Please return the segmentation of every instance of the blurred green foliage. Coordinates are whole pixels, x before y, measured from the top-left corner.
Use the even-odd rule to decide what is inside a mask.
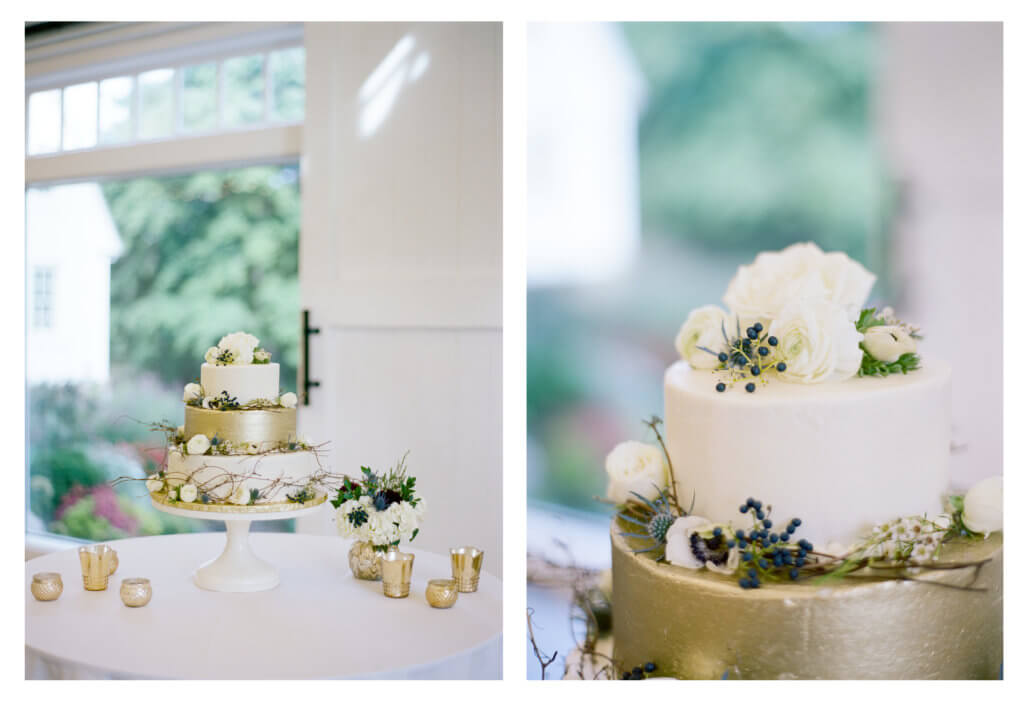
[[[877,53],[875,30],[869,24],[842,23],[628,23],[622,27],[647,81],[650,96],[639,126],[640,183],[644,231],[690,240],[714,248],[754,252],[781,248],[795,241],[815,240],[826,250],[843,250],[880,272],[892,190],[872,125],[872,87]]]
[[[298,233],[301,210],[297,166],[267,166],[225,171],[206,171],[181,176],[136,178],[103,184],[103,190],[126,250],[111,268],[111,363],[150,372],[175,385],[197,378],[205,351],[227,333],[243,330],[255,334],[281,365],[281,390],[294,389],[298,356]]]

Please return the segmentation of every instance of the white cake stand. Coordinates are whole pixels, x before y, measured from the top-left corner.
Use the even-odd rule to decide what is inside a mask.
[[[279,584],[280,578],[277,568],[257,556],[251,548],[248,537],[251,521],[285,520],[309,515],[326,506],[327,502],[299,510],[290,510],[278,512],[236,513],[200,511],[192,509],[174,507],[152,499],[154,508],[169,514],[195,519],[224,521],[226,528],[226,545],[224,551],[216,558],[199,566],[193,574],[194,584],[203,589],[221,592],[253,592],[273,589]]]

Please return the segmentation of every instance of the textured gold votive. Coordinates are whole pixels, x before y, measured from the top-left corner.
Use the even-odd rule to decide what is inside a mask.
[[[484,552],[474,547],[466,546],[450,549],[452,576],[456,583],[459,592],[470,593],[477,591]]]
[[[126,578],[121,581],[120,595],[124,604],[129,607],[141,607],[146,605],[152,598],[152,589],[149,578]]]
[[[43,572],[34,574],[30,588],[33,595],[38,601],[52,601],[59,598],[63,590],[63,582],[60,574],[55,572]]]
[[[456,583],[454,579],[433,579],[428,581],[426,589],[426,600],[432,607],[445,609],[450,608],[456,603],[458,596],[458,591]]]
[[[392,598],[406,598],[409,594],[414,555],[409,553],[403,553],[396,550],[385,553],[381,560],[383,590],[385,595]]]
[[[106,589],[109,577],[117,569],[118,563],[116,552],[110,546],[103,544],[83,546],[78,549],[82,571],[84,588],[89,591],[101,591]]]

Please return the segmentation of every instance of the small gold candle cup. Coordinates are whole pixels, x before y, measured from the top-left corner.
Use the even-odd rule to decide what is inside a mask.
[[[404,553],[394,550],[384,554],[381,561],[383,591],[385,595],[391,598],[404,598],[409,595],[414,555],[409,553]]]
[[[428,581],[426,589],[426,599],[430,606],[436,608],[445,609],[450,608],[456,603],[458,596],[458,590],[457,585],[454,579],[433,579]]]
[[[83,578],[84,588],[89,591],[101,591],[106,589],[109,577],[117,569],[118,563],[116,552],[109,545],[99,544],[79,547],[79,554]]]
[[[63,582],[60,574],[55,572],[43,572],[34,574],[30,588],[33,595],[38,601],[53,601],[59,598],[63,591]]]
[[[152,599],[152,587],[149,579],[145,578],[126,578],[121,581],[120,593],[121,599],[125,606],[134,608],[145,606]]]
[[[452,576],[456,583],[459,593],[471,593],[477,591],[484,552],[472,546],[465,546],[450,549]]]

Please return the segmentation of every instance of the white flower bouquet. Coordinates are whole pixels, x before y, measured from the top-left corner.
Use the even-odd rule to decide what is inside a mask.
[[[377,550],[382,551],[399,544],[403,539],[411,542],[418,534],[425,512],[424,500],[415,494],[416,478],[406,474],[405,459],[404,455],[397,465],[384,475],[378,475],[367,467],[361,467],[362,481],[353,481],[346,477],[336,497],[331,503],[337,510],[335,518],[339,534],[345,537],[368,542]]]

